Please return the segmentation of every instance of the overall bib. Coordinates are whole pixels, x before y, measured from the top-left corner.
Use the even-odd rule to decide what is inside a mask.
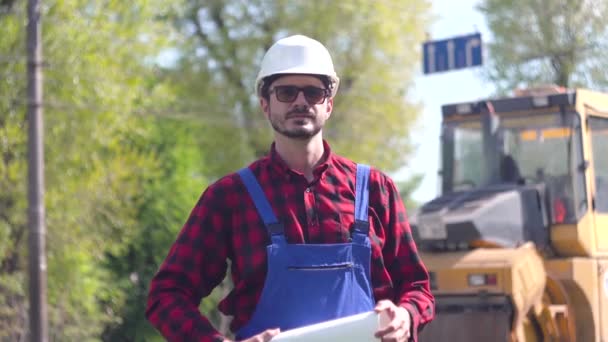
[[[253,173],[247,168],[241,169],[239,173],[271,237],[271,244],[267,246],[267,274],[260,298],[252,317],[236,334],[238,339],[245,339],[271,328],[279,328],[284,331],[311,324],[357,314],[373,310],[375,303],[371,286],[370,264],[371,256],[371,246],[369,237],[368,206],[369,195],[368,188],[370,168],[366,165],[357,165],[355,209],[355,223],[351,235],[351,242],[335,244],[287,244],[283,224],[278,222],[271,207]]]

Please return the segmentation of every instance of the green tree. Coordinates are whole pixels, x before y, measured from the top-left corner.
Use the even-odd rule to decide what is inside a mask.
[[[155,19],[167,9],[164,1],[135,0],[130,2],[114,1],[46,1],[43,8],[43,20],[45,119],[47,237],[49,333],[51,340],[82,341],[94,339],[99,336],[104,324],[118,320],[116,314],[101,307],[100,303],[122,303],[126,298],[113,283],[107,270],[99,266],[107,253],[119,253],[137,234],[137,213],[145,198],[140,195],[142,188],[159,177],[157,157],[141,148],[153,135],[153,126],[140,109],[149,108],[168,96],[169,91],[161,85],[150,82],[154,57],[163,45],[168,30]],[[26,170],[25,63],[25,2],[0,2],[0,120],[0,264],[0,340],[21,340],[26,332],[27,280]]]
[[[361,0],[339,1],[293,1],[281,0],[225,1],[214,0],[210,1],[185,1],[185,9],[177,14],[177,22],[184,40],[177,48],[179,52],[176,75],[181,85],[180,104],[187,106],[182,111],[197,115],[211,125],[203,134],[206,145],[215,147],[207,156],[209,165],[214,165],[218,176],[243,165],[245,161],[267,153],[271,138],[270,129],[261,113],[253,87],[263,54],[277,38],[291,34],[302,33],[324,42],[332,53],[341,79],[341,85],[332,118],[324,133],[336,151],[361,162],[368,162],[388,172],[397,170],[408,159],[411,149],[408,132],[419,113],[419,106],[410,102],[407,98],[419,54],[417,47],[423,38],[429,5],[426,1],[367,1]]]
[[[408,179],[404,181],[397,182],[396,185],[398,187],[400,195],[409,214],[413,213],[421,204],[416,201],[412,198],[413,192],[419,187],[423,179],[423,174],[415,174]]]
[[[555,84],[568,87],[584,86],[599,89],[608,89],[608,61],[605,57],[605,52],[608,48],[608,2],[601,0],[515,0],[511,1],[493,0],[485,0],[477,7],[485,16],[494,40],[488,44],[491,60],[485,76],[497,85],[498,91],[503,92],[530,85],[547,84]]]
[[[140,194],[142,198],[136,214],[137,230],[134,237],[122,250],[107,252],[104,267],[112,273],[113,282],[117,283],[117,292],[124,296],[124,302],[107,301],[106,305],[118,314],[119,320],[107,326],[102,336],[105,341],[143,341],[162,340],[159,335],[145,319],[144,314],[150,280],[163,260],[193,205],[207,183],[200,147],[191,143],[202,123],[191,120],[178,120],[167,118],[158,118],[152,137],[142,149],[157,156],[159,161],[157,170],[159,177],[155,177],[148,182]]]

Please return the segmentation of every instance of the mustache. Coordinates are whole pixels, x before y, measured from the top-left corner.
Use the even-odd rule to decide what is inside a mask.
[[[315,116],[313,112],[312,112],[310,108],[302,107],[298,108],[296,108],[286,113],[286,118],[297,117],[305,117],[314,118]]]

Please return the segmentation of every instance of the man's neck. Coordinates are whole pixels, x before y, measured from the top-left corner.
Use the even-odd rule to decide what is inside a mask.
[[[305,175],[305,176],[309,182],[314,179],[313,172],[314,167],[318,164],[324,153],[324,147],[321,134],[320,133],[309,140],[297,140],[278,135],[275,136],[275,146],[276,150],[279,155],[291,169],[300,172]]]

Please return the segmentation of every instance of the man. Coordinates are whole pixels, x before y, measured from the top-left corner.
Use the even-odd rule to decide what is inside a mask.
[[[375,333],[384,341],[416,341],[417,331],[434,317],[434,299],[430,291],[428,274],[417,253],[403,205],[393,181],[382,173],[334,154],[322,137],[322,128],[331,114],[339,82],[329,53],[321,43],[305,36],[297,35],[278,40],[265,54],[256,83],[261,108],[274,130],[274,140],[269,155],[209,186],[202,195],[151,284],[146,315],[153,325],[170,341],[226,341],[199,312],[198,305],[225,277],[228,259],[234,288],[218,305],[221,312],[234,317],[230,327],[239,341],[268,341],[281,331],[373,310],[389,317],[390,322]]]

